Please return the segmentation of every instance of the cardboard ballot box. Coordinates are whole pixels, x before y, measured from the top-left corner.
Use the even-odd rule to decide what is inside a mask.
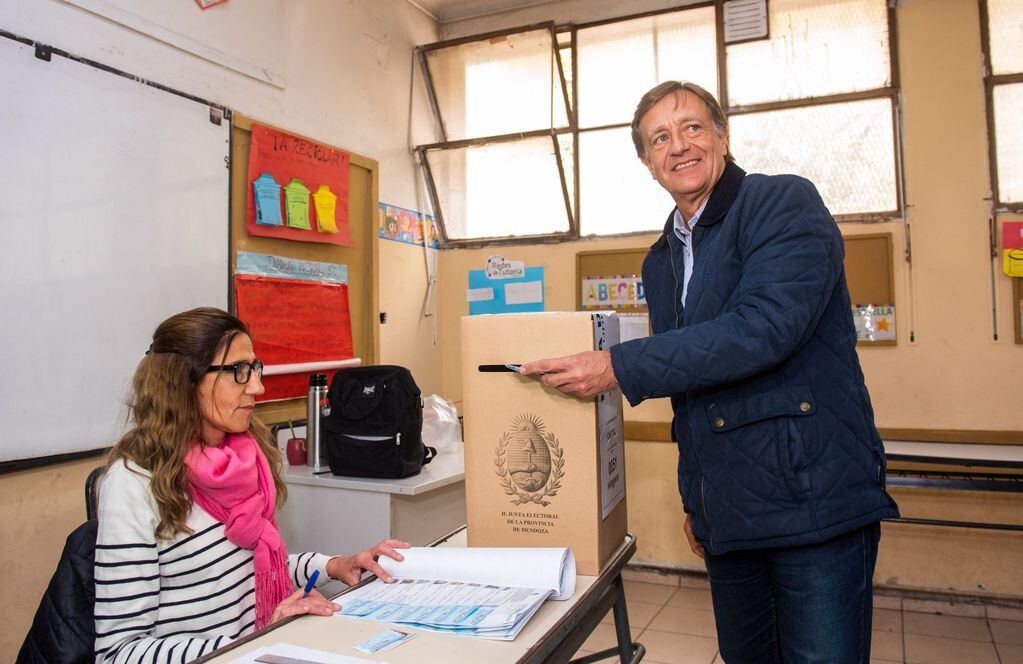
[[[577,399],[543,386],[538,380],[500,369],[504,366],[591,350],[605,350],[619,341],[619,319],[611,311],[470,316],[462,319],[463,406],[468,540],[469,546],[530,547],[571,547],[576,557],[578,574],[596,575],[604,562],[621,543],[627,528],[622,410],[622,395],[617,389],[589,400]]]

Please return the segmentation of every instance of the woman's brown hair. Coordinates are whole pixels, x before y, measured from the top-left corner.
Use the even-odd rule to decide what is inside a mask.
[[[184,458],[191,445],[201,443],[200,414],[197,397],[199,383],[216,357],[225,358],[237,334],[249,334],[247,327],[237,318],[220,309],[205,307],[179,313],[162,322],[154,332],[152,344],[134,373],[128,404],[129,431],[112,447],[106,468],[121,460],[130,461],[151,473],[151,489],[161,517],[155,532],[157,537],[168,539],[182,532],[191,532],[185,524],[192,505]],[[252,418],[250,430],[267,459],[274,479],[278,508],[286,499],[286,487],[280,476],[281,456],[275,445],[271,443],[269,430],[258,419]],[[217,373],[217,381],[229,373]]]

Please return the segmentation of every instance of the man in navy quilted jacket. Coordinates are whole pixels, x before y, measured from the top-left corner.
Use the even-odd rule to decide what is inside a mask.
[[[711,586],[720,650],[726,662],[869,662],[873,576],[882,518],[898,516],[897,506],[885,491],[885,456],[856,352],[856,339],[843,263],[842,235],[812,183],[798,176],[746,174],[729,155],[727,117],[713,96],[694,84],[669,80],[646,93],[637,106],[631,132],[639,158],[676,204],[643,263],[643,277],[653,336],[612,346],[611,350],[536,361],[521,367],[545,384],[586,399],[618,386],[632,406],[650,398],[670,397],[674,411],[673,434],[679,449],[678,479],[686,516],[684,530],[694,552],[705,559]]]

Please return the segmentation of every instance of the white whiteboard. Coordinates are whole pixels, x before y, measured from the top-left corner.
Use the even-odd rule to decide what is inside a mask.
[[[230,123],[211,124],[209,106],[58,55],[48,62],[35,58],[33,47],[0,37],[0,71],[4,72],[0,115],[0,315],[0,417],[5,434],[0,461],[83,451],[111,445],[124,429],[126,396],[131,374],[148,347],[156,325],[171,314],[199,305],[228,306],[228,168]]]

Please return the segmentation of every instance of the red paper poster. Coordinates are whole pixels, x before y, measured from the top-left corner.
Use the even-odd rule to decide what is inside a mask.
[[[340,360],[354,357],[347,284],[282,279],[248,275],[235,275],[237,316],[249,326],[256,355],[266,365]],[[260,402],[298,397],[307,395],[309,373],[264,376],[263,381],[266,392],[256,399]]]
[[[342,151],[253,123],[247,177],[248,187],[246,221],[248,234],[307,242],[330,243],[346,246],[354,246],[350,236],[348,219],[349,169],[350,154]],[[263,172],[272,175],[277,184],[283,187],[297,178],[311,192],[315,192],[324,184],[337,197],[334,212],[337,233],[319,231],[321,225],[316,218],[316,206],[311,194],[308,201],[309,229],[289,227],[286,222],[285,195],[283,188],[280,194],[281,215],[285,222],[284,226],[257,225],[253,183]]]
[[[1023,222],[1011,222],[1007,221],[1002,224],[1002,250],[1017,249],[1023,249]]]

